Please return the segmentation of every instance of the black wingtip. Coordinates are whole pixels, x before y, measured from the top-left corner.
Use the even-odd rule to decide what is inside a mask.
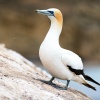
[[[94,83],[100,86],[100,83],[97,82],[89,76],[84,74],[83,75],[85,79]]]
[[[96,88],[91,85],[83,83],[83,85],[84,85],[89,88],[90,88],[96,91]]]

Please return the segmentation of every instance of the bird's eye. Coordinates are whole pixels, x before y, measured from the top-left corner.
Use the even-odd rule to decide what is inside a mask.
[[[54,15],[54,12],[52,11],[47,11],[50,13],[53,15]]]

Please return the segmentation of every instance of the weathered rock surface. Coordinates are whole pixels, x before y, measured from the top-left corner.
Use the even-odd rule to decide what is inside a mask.
[[[67,90],[63,90],[60,88],[56,88],[60,86],[63,87],[64,85],[59,83],[59,82],[54,81],[55,85],[56,84],[58,85],[51,86],[44,83],[38,80],[40,79],[45,80],[49,80],[47,73],[41,70],[32,63],[23,57],[19,54],[14,51],[8,49],[3,46],[5,45],[0,45],[0,100],[91,100],[91,99],[82,93],[76,90],[70,88],[66,91]]]

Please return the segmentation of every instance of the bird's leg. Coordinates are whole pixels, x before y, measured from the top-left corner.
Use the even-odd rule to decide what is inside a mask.
[[[49,80],[51,81],[48,81],[48,84],[52,84],[52,80],[53,81],[55,77],[53,77]]]
[[[65,88],[67,91],[68,87],[70,80],[67,80],[67,83]]]

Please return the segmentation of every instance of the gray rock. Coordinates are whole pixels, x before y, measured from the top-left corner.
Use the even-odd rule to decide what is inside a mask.
[[[52,86],[48,85],[38,80],[49,80],[48,74],[44,71],[37,67],[31,62],[26,59],[22,56],[16,52],[8,49],[3,45],[0,45],[0,100],[92,100],[89,97],[78,91],[70,88],[67,90],[63,90],[60,88],[56,88],[59,87],[63,87],[64,85],[56,81],[53,82],[56,84],[58,85]]]

